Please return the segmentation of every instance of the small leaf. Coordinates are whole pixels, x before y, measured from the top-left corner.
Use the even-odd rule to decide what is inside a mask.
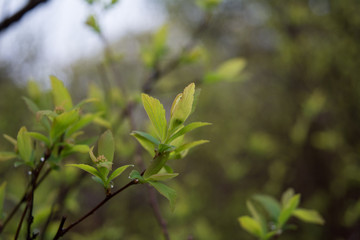
[[[191,123],[182,128],[170,137],[167,141],[167,143],[170,143],[177,138],[197,128],[208,125],[211,125],[211,123],[201,122],[194,122],[192,123]]]
[[[167,131],[167,123],[165,115],[165,111],[163,106],[158,99],[156,99],[148,95],[143,93],[141,96],[142,96],[142,102],[146,112],[151,122],[155,129],[158,136],[161,140],[165,139]]]
[[[97,117],[93,120],[94,122],[95,123],[108,129],[112,128],[111,127],[111,123],[108,121],[100,117]]]
[[[45,146],[50,146],[50,142],[48,138],[42,134],[35,132],[29,132],[29,135],[33,138],[40,141],[44,142],[47,145]]]
[[[148,139],[143,137],[140,135],[133,132],[131,135],[135,137],[136,139],[147,152],[148,152],[153,158],[155,154],[155,150],[156,146],[153,144],[154,143],[148,140]]]
[[[291,188],[287,189],[283,194],[281,200],[282,206],[285,207],[290,199],[295,195],[293,194],[295,194],[293,189]]]
[[[311,223],[323,225],[325,221],[324,220],[320,214],[317,211],[313,210],[301,209],[297,209],[293,211],[293,216],[294,216],[303,221]]]
[[[100,114],[87,114],[85,115],[80,117],[79,121],[78,121],[73,125],[71,126],[67,132],[67,136],[70,136],[75,132],[83,128],[92,122],[95,118],[99,117]]]
[[[72,101],[71,97],[68,91],[65,87],[62,81],[61,81],[54,76],[50,76],[51,84],[52,88],[52,92],[54,100],[54,103],[56,107],[64,107],[64,109],[68,111],[72,109],[73,108]]]
[[[108,182],[112,181],[114,179],[124,172],[128,167],[134,167],[134,165],[126,165],[122,166],[114,170],[110,175],[108,179]]]
[[[90,150],[88,145],[82,144],[78,144],[80,145],[71,145],[67,146],[61,153],[61,157],[62,155],[63,157],[71,154],[76,152],[83,153],[88,153],[89,151]]]
[[[103,180],[103,176],[99,173],[97,169],[89,165],[85,164],[66,164],[66,166],[75,167],[79,168]]]
[[[145,170],[144,175],[143,175],[145,179],[146,179],[151,176],[158,173],[161,169],[166,163],[168,159],[169,153],[165,152],[164,153],[156,155],[150,164],[150,166]]]
[[[222,81],[234,81],[239,79],[238,76],[240,72],[244,69],[246,65],[246,61],[242,58],[235,58],[226,61],[219,66],[215,72],[210,73],[205,76],[204,81],[206,83],[212,83]]]
[[[259,222],[258,222],[254,219],[248,216],[241,216],[243,217],[239,217],[238,220],[243,229],[250,233],[251,234],[257,237],[261,237],[261,227]]]
[[[255,200],[259,202],[265,209],[270,216],[273,221],[276,221],[280,215],[281,207],[278,201],[272,197],[271,196],[263,195],[256,195],[252,198]]]
[[[10,136],[6,134],[3,134],[3,136],[4,138],[15,146],[17,146],[17,140]]]
[[[278,220],[278,227],[281,228],[287,221],[293,213],[294,211],[297,207],[300,201],[300,194],[297,194],[291,198],[283,208],[280,213]]]
[[[17,157],[17,154],[13,152],[0,152],[0,161],[3,161],[12,159]]]
[[[33,146],[31,138],[26,128],[27,127],[22,127],[19,131],[17,137],[17,144],[19,152],[20,155],[22,160],[24,160],[24,162],[30,162],[32,158],[32,153],[33,149],[32,148]]]
[[[267,225],[265,220],[263,216],[258,212],[253,204],[249,201],[246,202],[246,203],[249,210],[253,218],[259,223],[260,223],[261,229],[261,234],[262,236],[266,235],[267,231]]]
[[[137,131],[133,131],[131,134],[131,135],[136,136],[140,136],[151,142],[154,146],[158,146],[160,143],[160,141],[151,135],[145,132]]]
[[[195,89],[195,84],[191,83],[184,89],[183,93],[179,94],[175,99],[172,105],[171,110],[171,114],[169,126],[169,133],[172,134],[177,128],[179,126],[184,123],[189,116],[192,111]]]
[[[198,140],[196,141],[195,141],[188,143],[182,145],[177,148],[176,148],[175,152],[178,153],[179,153],[186,150],[190,149],[194,147],[202,144],[210,142],[207,140]]]
[[[86,21],[86,24],[92,28],[95,32],[100,33],[101,31],[100,27],[94,15],[90,15],[90,17],[89,15]]]
[[[74,109],[79,108],[80,108],[84,105],[88,103],[97,102],[100,100],[96,98],[88,98],[81,101],[81,102],[74,106]]]
[[[151,181],[162,181],[171,179],[179,175],[178,173],[157,173],[159,174],[155,174],[146,179],[146,180]]]
[[[77,109],[75,109],[68,112],[65,112],[55,117],[51,128],[50,135],[50,136],[53,142],[55,140],[65,132],[69,126],[70,126],[77,121],[78,121],[79,117],[79,113]]]
[[[0,186],[0,219],[2,219],[4,215],[3,211],[3,207],[5,198],[6,182],[3,182]]]
[[[176,201],[177,195],[175,190],[169,187],[162,183],[158,182],[149,181],[149,184],[153,186],[158,192],[169,200],[170,204],[170,207],[173,211],[175,207],[175,203]]]
[[[137,170],[132,170],[129,176],[129,178],[133,180],[138,179],[140,183],[145,183],[147,182],[141,175]]]
[[[114,155],[115,149],[114,139],[111,131],[109,130],[108,130],[102,134],[99,139],[98,144],[98,155],[104,155],[108,162],[113,162]]]
[[[40,110],[38,106],[30,99],[26,97],[22,97],[30,111],[35,114]]]

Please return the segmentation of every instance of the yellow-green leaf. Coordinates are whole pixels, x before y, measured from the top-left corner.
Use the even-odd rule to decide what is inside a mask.
[[[239,217],[238,220],[242,228],[251,234],[257,237],[261,237],[261,227],[259,222],[258,222],[254,219],[248,216],[241,216],[243,217]]]
[[[287,221],[293,213],[294,211],[297,207],[300,201],[300,194],[297,194],[291,198],[283,208],[280,213],[278,220],[278,227],[281,228]]]
[[[179,175],[178,173],[158,173],[153,175],[148,178],[146,178],[146,180],[153,181],[163,181],[171,179]]]
[[[162,183],[158,182],[149,181],[149,184],[153,186],[158,192],[169,200],[170,204],[170,207],[173,211],[175,207],[175,203],[176,201],[177,195],[175,190],[169,187]]]
[[[167,143],[170,143],[177,138],[197,128],[208,125],[211,125],[211,123],[201,122],[194,122],[185,126],[178,131],[170,137],[167,141]]]
[[[142,94],[142,102],[146,112],[151,122],[154,127],[159,138],[161,140],[165,139],[167,131],[167,124],[164,107],[163,106],[158,99],[156,99],[146,94]]]
[[[67,164],[66,166],[72,167],[76,167],[85,171],[93,175],[94,176],[99,177],[100,179],[104,180],[103,176],[101,175],[97,169],[89,165],[85,164]]]
[[[75,109],[68,112],[65,112],[55,117],[51,128],[50,135],[50,136],[53,141],[66,131],[68,127],[69,127],[79,119],[79,111],[76,109]]]
[[[72,109],[73,106],[71,97],[68,91],[65,87],[62,81],[61,81],[54,76],[50,76],[53,97],[55,106],[59,107],[63,107],[67,111]]]
[[[0,161],[3,161],[12,159],[17,157],[17,154],[13,152],[0,152]]]
[[[108,162],[113,162],[114,155],[115,149],[114,139],[111,131],[110,130],[106,130],[100,137],[98,143],[98,155],[104,155]]]
[[[122,166],[114,170],[110,175],[108,179],[108,182],[112,181],[114,179],[124,172],[128,167],[134,167],[134,165],[126,165]]]
[[[198,140],[196,141],[195,141],[188,143],[182,145],[177,148],[176,148],[175,152],[178,153],[179,153],[186,150],[190,149],[194,147],[202,144],[210,142],[207,140]]]
[[[28,132],[26,128],[27,127],[22,127],[19,131],[17,137],[17,144],[20,156],[24,161],[25,162],[30,162],[32,158],[32,155],[33,145],[31,137]]]
[[[303,221],[311,223],[323,225],[325,222],[321,215],[316,211],[314,210],[300,209],[296,209],[295,211],[294,209],[293,216],[294,216]]]
[[[238,77],[241,72],[245,67],[246,65],[246,61],[242,58],[235,58],[226,61],[219,66],[216,71],[208,73],[204,78],[204,82],[209,83],[211,83],[221,81],[234,81],[239,79]]]
[[[17,146],[17,140],[10,136],[6,134],[3,134],[3,136],[4,138],[15,146]]]

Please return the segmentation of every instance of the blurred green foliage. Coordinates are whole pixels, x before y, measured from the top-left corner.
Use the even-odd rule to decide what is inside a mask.
[[[162,77],[154,86],[152,94],[163,101],[181,90],[188,83],[194,81],[202,88],[200,101],[192,120],[203,119],[214,124],[209,128],[199,129],[196,139],[210,139],[210,143],[195,151],[183,160],[173,162],[171,166],[183,172],[170,187],[176,189],[179,196],[174,212],[162,205],[165,201],[159,198],[164,216],[167,220],[171,239],[255,239],[239,227],[238,217],[247,214],[246,201],[255,194],[267,194],[278,199],[289,186],[302,195],[302,207],[317,210],[325,220],[325,225],[321,227],[290,220],[299,227],[295,230],[286,231],[280,239],[358,239],[360,234],[360,158],[360,84],[359,80],[360,52],[360,2],[355,0],[302,0],[296,1],[228,0],[219,5],[211,19],[207,31],[197,38],[197,61],[182,61],[175,70]],[[185,41],[192,38],[192,32],[216,1],[198,1],[206,10],[199,8],[192,0],[182,1],[158,1],[169,10],[168,37],[153,57],[145,57],[146,47],[142,53],[129,42],[151,47],[153,37],[144,35],[120,41],[111,46],[114,53],[100,62],[91,58],[74,65],[68,79],[71,95],[77,100],[86,97],[100,97],[108,104],[94,103],[92,107],[104,113],[96,119],[97,125],[87,130],[95,136],[105,128],[113,128],[116,154],[121,163],[137,162],[131,157],[136,150],[136,142],[129,136],[122,134],[133,130],[129,119],[117,125],[127,101],[138,103],[139,88],[155,68],[164,66],[175,54],[179,44],[170,37],[177,31],[184,31]],[[160,230],[150,208],[146,203],[148,198],[145,192],[132,189],[115,200],[69,234],[68,239],[112,239],[112,233],[122,239],[161,239]],[[94,189],[90,178],[81,176],[78,171],[63,168],[67,178],[55,173],[39,190],[36,204],[39,214],[50,210],[39,207],[46,203],[49,207],[59,194],[51,182],[62,190],[76,181],[77,189],[69,192],[61,202],[70,219],[76,219],[84,209],[89,209],[101,200],[102,189]],[[33,122],[20,96],[29,96],[33,99],[49,99],[48,93],[41,95],[31,83],[27,93],[24,87],[15,83],[7,69],[1,69],[0,92],[0,132],[16,137],[20,126],[32,126]],[[23,168],[14,168],[11,161],[0,162],[0,177],[7,180],[4,212],[10,209],[23,192],[28,180]],[[223,61],[240,58],[246,60],[246,66],[234,82],[219,81],[212,75],[221,72]],[[145,128],[145,113],[139,108],[135,108],[135,125]],[[0,138],[0,151],[7,151],[14,146]],[[127,179],[122,175],[115,183],[115,187]],[[16,224],[9,226],[6,232],[15,232]],[[117,53],[126,50],[126,54],[120,61]],[[48,227],[56,231],[58,223]]]

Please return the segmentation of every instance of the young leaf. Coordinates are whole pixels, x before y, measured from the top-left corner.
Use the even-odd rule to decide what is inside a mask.
[[[192,110],[193,102],[194,101],[195,85],[194,83],[191,83],[184,89],[183,93],[179,94],[175,99],[172,105],[171,110],[171,114],[169,126],[169,133],[172,134],[177,128],[179,126],[185,122],[185,121],[189,116]]]
[[[100,27],[94,15],[90,15],[90,17],[89,15],[86,21],[86,24],[94,30],[95,32],[100,33],[101,31]]]
[[[130,174],[129,173],[129,178],[133,180],[138,179],[140,183],[145,183],[147,182],[141,175],[137,170],[132,170]]]
[[[211,125],[211,123],[201,122],[194,122],[185,126],[178,131],[169,138],[169,139],[165,142],[170,143],[177,138],[197,128],[208,125]]]
[[[5,196],[6,182],[3,182],[0,186],[0,219],[2,219],[4,214],[3,213],[3,207]]]
[[[281,200],[282,206],[285,207],[290,199],[295,195],[294,190],[291,188],[287,189],[283,194]]]
[[[256,195],[252,198],[255,200],[262,204],[262,205],[268,213],[270,216],[272,220],[276,221],[280,215],[281,207],[277,200],[270,196],[264,195]]]
[[[102,134],[99,139],[98,144],[98,155],[104,155],[108,162],[113,162],[114,153],[115,149],[114,139],[111,131],[109,130],[108,130]]]
[[[38,106],[30,99],[26,97],[22,97],[30,111],[35,114],[40,110]]]
[[[251,234],[257,237],[261,237],[261,227],[259,222],[258,222],[254,219],[248,216],[241,216],[243,217],[239,217],[238,220],[243,229],[244,229]]]
[[[79,168],[93,175],[94,176],[99,178],[103,180],[104,179],[102,175],[101,175],[97,169],[89,165],[85,164],[66,164],[66,166],[75,167]]]
[[[151,181],[162,181],[171,179],[179,175],[178,173],[157,173],[159,174],[155,174],[146,179],[146,180]]]
[[[297,194],[291,198],[283,208],[280,213],[277,224],[280,229],[283,226],[293,213],[294,211],[297,207],[300,201],[300,194]]]
[[[65,112],[55,117],[51,128],[50,135],[50,136],[53,142],[56,139],[66,131],[69,126],[76,122],[79,118],[79,113],[77,109],[75,109],[68,112]]]
[[[54,103],[56,107],[64,107],[64,109],[68,111],[72,109],[73,108],[72,101],[71,97],[68,91],[65,87],[62,81],[61,81],[54,76],[50,76],[51,84],[52,88],[52,92],[54,100]]]
[[[156,139],[156,138],[149,134],[145,132],[138,131],[134,131],[130,134],[136,137],[139,136],[143,138],[144,138],[150,142],[155,146],[158,146],[160,143],[160,141]]]
[[[300,209],[295,209],[293,212],[293,216],[294,216],[303,221],[311,223],[323,225],[325,221],[324,220],[322,217],[318,212],[314,210]]]
[[[190,149],[194,147],[202,144],[210,142],[207,140],[198,140],[196,141],[195,141],[188,143],[182,145],[177,148],[176,148],[175,152],[178,153],[179,153],[186,150]]]
[[[30,162],[32,157],[32,148],[33,146],[31,138],[26,128],[27,127],[22,127],[19,131],[17,137],[17,144],[20,156],[24,162]]]
[[[100,114],[84,114],[86,115],[82,116],[81,117],[75,124],[71,126],[67,132],[67,136],[70,136],[75,132],[83,128],[92,122],[97,116],[98,118]]]
[[[69,155],[69,154],[77,152],[82,153],[88,153],[89,151],[90,150],[88,145],[82,144],[78,144],[80,145],[69,145],[65,148],[64,149],[61,153],[61,157],[62,155],[63,157]]]
[[[0,152],[0,161],[3,161],[12,159],[17,157],[17,154],[13,152]]]
[[[45,146],[50,146],[50,142],[48,138],[42,134],[35,132],[29,132],[29,135],[35,139],[43,142],[47,145]]]
[[[155,153],[155,150],[156,146],[152,143],[154,142],[152,142],[146,138],[140,135],[135,133],[134,131],[133,133],[130,134],[135,137],[138,141],[151,156],[154,157]]]
[[[165,111],[163,106],[158,99],[156,99],[148,95],[143,93],[141,96],[142,96],[142,102],[146,112],[155,129],[160,140],[161,140],[165,139],[167,131],[167,123],[165,115]]]
[[[112,181],[114,179],[124,172],[128,167],[134,167],[134,165],[126,165],[122,166],[113,171],[110,175],[108,179],[108,182]]]
[[[142,176],[146,179],[153,175],[158,173],[165,164],[166,163],[168,159],[169,153],[165,152],[164,153],[156,155],[150,164],[150,166],[146,169],[144,175]]]
[[[234,81],[238,79],[237,77],[241,71],[245,68],[246,64],[245,60],[241,58],[236,58],[226,61],[219,66],[215,72],[210,73],[205,76],[204,81],[206,83],[212,83],[220,81]]]
[[[10,136],[6,134],[3,134],[3,136],[4,138],[15,146],[17,146],[17,140]]]
[[[266,222],[263,216],[257,211],[255,207],[251,202],[252,201],[246,201],[247,207],[251,214],[254,219],[259,223],[260,223],[261,229],[261,234],[262,236],[266,235],[267,231],[267,227]]]
[[[169,200],[170,204],[170,207],[173,211],[175,207],[175,204],[177,196],[176,191],[162,183],[159,182],[149,181],[149,184],[153,186],[158,192]]]

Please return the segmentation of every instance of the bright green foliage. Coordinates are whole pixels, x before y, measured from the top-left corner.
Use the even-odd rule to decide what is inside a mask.
[[[71,166],[79,168],[93,175],[93,179],[103,185],[104,188],[108,191],[111,186],[111,181],[120,175],[129,167],[134,165],[125,165],[120,167],[116,169],[109,175],[109,174],[112,169],[113,160],[114,156],[115,148],[114,139],[111,131],[108,130],[102,134],[99,138],[98,143],[98,157],[95,156],[93,152],[93,147],[88,150],[91,159],[95,165],[95,167],[85,164],[69,164],[66,166]],[[81,145],[78,145],[79,149]]]
[[[52,124],[50,132],[50,137],[53,142],[57,140],[69,127],[77,121],[79,120],[80,114],[79,116],[79,111],[76,109],[75,109],[68,112],[65,112],[55,117]]]
[[[66,110],[68,111],[68,110],[72,109],[73,105],[72,104],[72,100],[70,95],[68,91],[65,87],[62,81],[61,81],[54,76],[50,76],[51,83],[52,89],[52,93],[54,101],[55,106],[58,107],[62,107]]]
[[[173,211],[175,207],[175,203],[176,201],[177,195],[175,190],[169,187],[162,183],[155,181],[148,181],[149,184],[155,188],[158,192],[169,200],[170,204],[170,207]]]
[[[247,206],[252,216],[243,216],[238,219],[240,224],[243,228],[245,230],[259,239],[264,240],[269,239],[273,236],[279,236],[282,232],[288,228],[286,224],[290,217],[294,216],[303,221],[321,225],[325,223],[319,213],[313,210],[309,210],[298,208],[300,200],[300,194],[294,195],[294,190],[290,189],[282,194],[281,204],[272,197],[264,195],[255,195],[253,198],[256,205],[254,205],[251,201],[247,201]]]
[[[3,211],[3,207],[5,198],[6,182],[3,182],[0,186],[0,220],[3,219],[4,214]]]
[[[222,81],[234,81],[241,80],[240,76],[238,75],[242,72],[246,65],[246,61],[242,58],[235,58],[226,61],[219,66],[215,71],[209,73],[205,76],[204,81],[206,83],[212,83]]]
[[[17,137],[17,145],[20,157],[25,163],[31,166],[34,164],[32,162],[33,158],[33,143],[31,137],[26,128],[27,127],[22,127],[19,131]]]

